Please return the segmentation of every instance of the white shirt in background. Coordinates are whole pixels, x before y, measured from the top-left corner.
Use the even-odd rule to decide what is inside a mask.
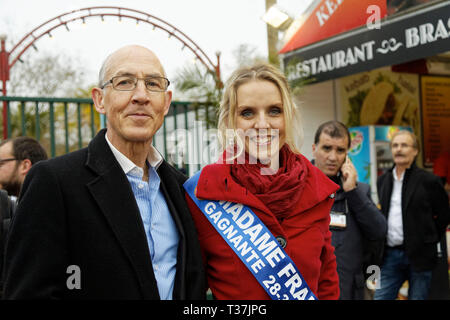
[[[404,176],[405,172],[403,172],[400,178],[397,177],[396,166],[393,170],[393,186],[391,198],[390,203],[390,207],[388,215],[387,245],[391,247],[402,245],[404,240],[403,231],[402,206],[402,188]]]

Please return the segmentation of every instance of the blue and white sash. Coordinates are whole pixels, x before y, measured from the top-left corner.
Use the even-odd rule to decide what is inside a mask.
[[[273,300],[317,300],[292,260],[286,253],[268,229],[250,208],[242,204],[223,201],[199,200],[195,195],[195,191],[200,175],[200,171],[185,182],[184,187],[191,198],[222,237],[242,261]]]

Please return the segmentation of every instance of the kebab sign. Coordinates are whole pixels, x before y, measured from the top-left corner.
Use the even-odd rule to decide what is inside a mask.
[[[402,74],[391,72],[389,68],[381,68],[369,72],[342,78],[340,81],[341,85],[342,109],[344,122],[350,127],[373,125],[382,125],[409,126],[416,128],[419,124],[419,107],[418,76],[413,74]]]

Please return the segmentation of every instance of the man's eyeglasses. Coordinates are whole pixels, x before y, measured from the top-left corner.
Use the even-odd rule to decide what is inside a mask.
[[[392,144],[392,146],[393,150],[395,148],[399,148],[399,147],[403,149],[405,149],[409,147],[414,147],[411,145],[409,145],[405,143],[397,144],[399,143],[396,143]]]
[[[150,91],[157,92],[165,92],[170,84],[170,81],[166,78],[157,76],[153,76],[144,78],[140,78],[133,76],[115,76],[110,80],[103,84],[100,88],[102,89],[109,84],[111,84],[115,90],[124,91],[131,91],[135,89],[137,85],[138,80],[143,80],[145,84],[146,89]]]
[[[16,158],[9,158],[5,159],[0,159],[0,167],[4,165],[5,163],[10,161],[17,160]]]

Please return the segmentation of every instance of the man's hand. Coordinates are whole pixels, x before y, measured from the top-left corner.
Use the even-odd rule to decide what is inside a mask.
[[[444,188],[447,192],[448,194],[450,191],[450,184],[448,183],[446,183],[444,187]]]
[[[357,172],[354,166],[351,161],[347,156],[345,161],[341,168],[342,177],[343,185],[343,190],[346,192],[350,191],[356,188],[357,176]]]

